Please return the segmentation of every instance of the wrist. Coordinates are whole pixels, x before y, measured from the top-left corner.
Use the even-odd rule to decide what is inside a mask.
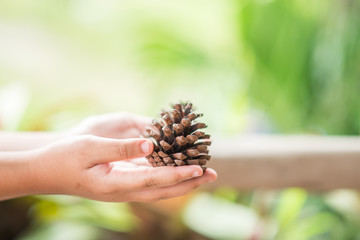
[[[59,166],[57,166],[56,162],[62,162],[51,154],[47,146],[43,148],[37,149],[30,152],[31,156],[27,164],[29,165],[28,169],[28,173],[27,177],[31,180],[32,184],[27,187],[31,190],[31,194],[62,194],[63,192],[61,182],[59,177],[60,171]]]
[[[35,152],[31,151],[24,151],[22,152],[0,152],[0,176],[2,177],[2,181],[0,183],[0,200],[18,197],[40,193],[42,189],[37,180],[37,172],[36,174],[34,163],[36,159]]]

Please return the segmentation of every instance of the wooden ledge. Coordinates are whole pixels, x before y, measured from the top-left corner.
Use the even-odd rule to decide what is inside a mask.
[[[224,139],[215,137],[213,139],[213,145],[210,150],[213,157],[209,163],[209,167],[214,168],[219,174],[218,180],[211,184],[213,187],[224,186],[230,186],[239,189],[273,189],[289,187],[300,187],[315,190],[327,190],[339,188],[351,188],[360,189],[360,137],[352,137],[338,136],[334,137],[316,136],[302,136],[264,135],[251,135],[234,138],[228,138]]]

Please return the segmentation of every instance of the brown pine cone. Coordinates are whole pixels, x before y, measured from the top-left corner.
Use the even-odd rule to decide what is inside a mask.
[[[163,111],[161,114],[161,121],[153,120],[153,127],[146,129],[145,137],[151,138],[154,144],[154,150],[150,155],[146,157],[153,167],[166,166],[200,165],[205,172],[207,160],[208,162],[211,157],[208,148],[211,144],[210,136],[199,130],[207,127],[207,125],[203,123],[195,121],[198,117],[204,116],[201,114],[193,113],[192,103],[180,103],[172,106],[171,111]]]

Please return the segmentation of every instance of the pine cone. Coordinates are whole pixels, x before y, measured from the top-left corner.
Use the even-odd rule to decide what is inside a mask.
[[[162,118],[160,121],[152,120],[153,128],[146,129],[145,137],[151,138],[154,144],[154,150],[150,155],[146,157],[153,167],[166,166],[200,165],[204,172],[206,169],[206,164],[210,159],[208,148],[211,144],[210,136],[199,130],[207,127],[207,125],[203,123],[194,121],[199,117],[203,116],[203,114],[194,113],[192,107],[192,103],[181,104],[181,103],[173,105],[171,111],[164,111],[160,114]]]

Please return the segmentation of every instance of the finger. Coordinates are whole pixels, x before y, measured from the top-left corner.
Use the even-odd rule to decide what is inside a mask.
[[[208,168],[201,177],[194,178],[177,184],[172,186],[165,187],[153,189],[144,190],[132,193],[132,197],[135,201],[148,202],[156,201],[169,198],[177,197],[185,194],[196,188],[201,185],[216,180],[217,176],[216,172],[212,169]]]
[[[126,169],[125,171],[119,170],[119,172],[114,171],[110,177],[115,188],[120,183],[125,186],[130,190],[140,190],[152,188],[156,188],[173,185],[192,178],[201,176],[203,173],[201,167],[194,165],[187,165],[189,166],[173,167],[166,166],[164,167],[140,167],[132,169]]]
[[[134,138],[138,138],[140,135],[141,137],[144,132],[145,131],[142,131],[132,126],[130,127],[124,131],[119,131],[118,134],[118,139]]]
[[[142,131],[148,126],[150,126],[152,121],[152,118],[145,116],[132,114],[130,115],[132,122],[133,126],[138,129]]]
[[[149,125],[151,125],[152,119],[152,118],[146,116],[134,114],[133,113],[121,112],[113,112],[115,113],[110,113],[102,115],[102,117],[104,121],[108,121],[110,119],[117,121],[120,123],[125,123],[129,124],[129,127],[133,127],[138,129],[140,130],[144,130],[145,127]]]
[[[91,164],[98,164],[130,159],[138,158],[146,156],[150,154],[153,150],[153,144],[150,140],[142,138],[124,139],[116,139],[96,137],[93,137],[85,143],[89,143],[85,146],[87,150],[91,157]]]

